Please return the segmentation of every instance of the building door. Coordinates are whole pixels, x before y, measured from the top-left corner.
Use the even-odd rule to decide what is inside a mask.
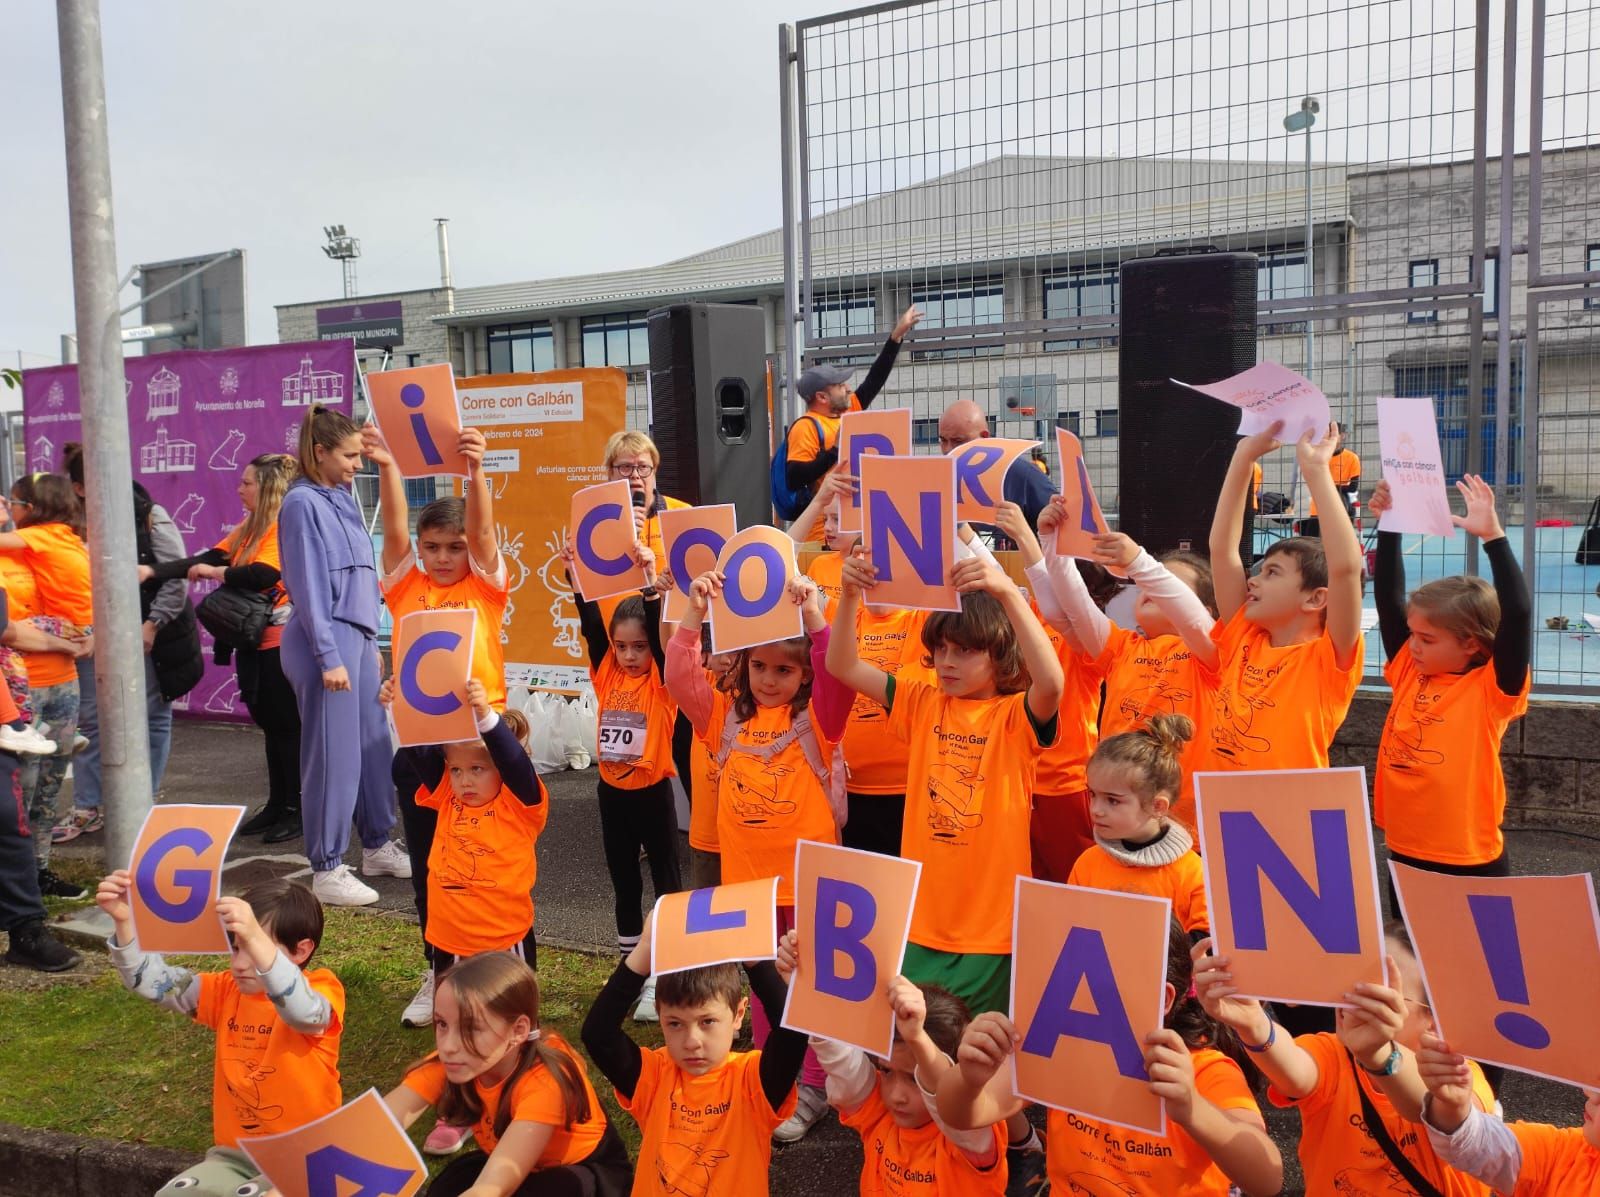
[[[1441,452],[1447,480],[1453,483],[1469,472],[1478,473],[1492,485],[1499,485],[1494,466],[1494,425],[1497,409],[1494,363],[1484,363],[1482,431],[1479,459],[1475,466],[1468,461],[1468,405],[1470,392],[1468,367],[1462,363],[1400,367],[1395,370],[1396,396],[1427,396],[1433,399],[1438,423]],[[1508,444],[1510,485],[1522,484],[1521,456],[1523,429],[1522,376],[1519,362],[1511,363],[1511,401]]]

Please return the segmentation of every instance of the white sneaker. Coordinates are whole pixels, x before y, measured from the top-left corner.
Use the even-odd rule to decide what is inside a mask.
[[[400,1021],[403,1026],[415,1028],[430,1026],[433,1020],[434,971],[430,968],[425,973],[420,987],[403,1012]]]
[[[773,1132],[773,1140],[782,1143],[791,1143],[802,1139],[829,1108],[824,1089],[801,1083],[798,1088],[796,1109],[792,1115]]]
[[[653,977],[646,981],[633,1014],[633,1021],[642,1023],[659,1021],[655,1000],[656,982]]]
[[[57,748],[56,742],[47,738],[36,729],[30,726],[18,729],[6,724],[0,724],[0,751],[20,754],[37,755],[53,755]]]
[[[376,903],[380,897],[377,891],[361,882],[351,871],[347,865],[341,864],[334,869],[314,873],[312,888],[313,895],[325,905],[340,906],[362,906]]]
[[[363,849],[361,871],[364,876],[391,876],[404,879],[412,877],[412,866],[408,855],[404,848],[396,841],[390,840],[377,849]]]

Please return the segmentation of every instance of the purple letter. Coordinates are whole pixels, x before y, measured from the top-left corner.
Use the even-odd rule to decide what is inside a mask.
[[[603,576],[610,577],[620,575],[630,567],[631,559],[626,553],[613,558],[602,558],[595,553],[591,542],[596,526],[608,520],[620,519],[623,514],[622,505],[614,503],[604,503],[590,510],[580,521],[574,541],[574,550],[587,568]]]
[[[981,473],[990,468],[1004,455],[1002,450],[996,447],[979,444],[968,448],[956,458],[956,490],[958,502],[968,501],[987,506],[996,506],[998,501],[989,497],[981,483]]]
[[[424,415],[419,412],[409,416],[410,423],[420,451],[426,463],[430,465],[443,465],[443,460],[432,438]],[[411,408],[421,407],[425,399],[424,388],[415,382],[404,384],[399,395],[404,406]]]
[[[668,567],[674,578],[680,591],[687,595],[694,578],[687,576],[686,556],[691,547],[702,546],[709,548],[714,557],[719,556],[725,544],[725,538],[709,528],[699,528],[686,531],[675,539],[668,561]]]
[[[418,671],[423,657],[434,651],[454,651],[463,639],[458,633],[442,630],[435,630],[421,634],[412,643],[400,666],[398,680],[401,691],[408,703],[419,712],[430,715],[443,715],[451,713],[462,706],[462,700],[451,690],[441,694],[431,694],[423,689],[418,678]]]
[[[703,888],[692,892],[688,898],[685,925],[685,933],[692,934],[737,929],[746,925],[747,919],[743,909],[717,913],[711,910],[714,888]]]
[[[1497,998],[1509,1004],[1529,1005],[1529,998],[1513,902],[1509,896],[1473,894],[1467,900],[1483,950]],[[1495,1028],[1509,1041],[1523,1047],[1536,1050],[1546,1048],[1552,1040],[1549,1031],[1530,1015],[1517,1011],[1503,1011],[1494,1018]]]
[[[352,1197],[393,1197],[401,1192],[416,1174],[415,1169],[389,1166],[357,1156],[332,1143],[308,1154],[305,1160],[308,1197],[339,1197],[342,1193]],[[361,1186],[353,1190],[340,1185],[340,1180]]]
[[[782,596],[785,588],[785,563],[778,550],[769,544],[758,542],[742,546],[729,559],[725,573],[727,581],[723,594],[729,610],[740,617],[748,618],[761,615],[771,610]],[[747,598],[741,589],[742,565],[749,557],[756,557],[765,566],[766,578],[764,587],[754,600]]]
[[[818,879],[815,922],[817,974],[816,987],[818,991],[847,1001],[863,1001],[878,989],[876,962],[864,942],[876,921],[876,902],[871,892],[859,885],[837,879],[823,877]],[[835,966],[836,955],[842,953],[853,966],[849,977],[841,976]],[[848,909],[849,917],[842,923],[838,920],[842,908]]]
[[[872,532],[872,563],[882,581],[892,580],[889,548],[891,538],[900,544],[918,578],[927,585],[943,585],[942,560],[949,534],[942,521],[940,495],[936,492],[922,492],[918,497],[924,541],[919,544],[886,492],[873,490],[869,495],[868,525]]]
[[[852,434],[849,461],[849,473],[858,479],[861,458],[868,453],[889,456],[894,455],[894,446],[888,437],[878,433]]]
[[[1316,874],[1322,893],[1314,891],[1252,812],[1224,810],[1219,817],[1236,948],[1247,950],[1268,950],[1260,880],[1264,875],[1328,954],[1360,954],[1361,942],[1344,811],[1334,810],[1311,810],[1310,819]]]
[[[205,869],[176,869],[173,874],[173,884],[187,888],[189,895],[177,903],[168,902],[161,894],[157,885],[157,873],[166,856],[176,849],[187,849],[199,857],[213,845],[213,839],[202,830],[191,828],[177,828],[158,838],[140,861],[136,872],[135,883],[145,905],[161,918],[172,923],[184,924],[193,921],[203,913],[210,901],[212,873]]]
[[[1120,1075],[1143,1080],[1147,1075],[1139,1042],[1130,1025],[1100,930],[1074,926],[1069,932],[1037,1006],[1035,1016],[1020,1050],[1049,1059],[1061,1036],[1104,1043],[1111,1048]],[[1081,986],[1086,984],[1095,1010],[1091,1013],[1075,1010],[1072,1005]]]

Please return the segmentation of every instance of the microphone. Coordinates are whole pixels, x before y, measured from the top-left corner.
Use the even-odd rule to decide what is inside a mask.
[[[631,502],[634,507],[644,507],[646,504],[646,499],[643,490],[630,490]]]

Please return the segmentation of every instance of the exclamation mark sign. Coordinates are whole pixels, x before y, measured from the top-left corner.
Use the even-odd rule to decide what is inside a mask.
[[[1506,896],[1474,894],[1467,898],[1497,998],[1506,1004],[1529,1005],[1528,987],[1523,966],[1513,900]],[[1506,1010],[1495,1016],[1494,1025],[1497,1031],[1512,1043],[1534,1050],[1546,1048],[1551,1040],[1549,1031],[1531,1015],[1515,1010]]]
[[[409,418],[419,450],[427,464],[437,466],[443,464],[443,459],[432,438],[427,423],[426,417],[420,412],[414,412]],[[402,403],[409,408],[418,408],[422,406],[426,397],[423,387],[416,383],[407,383],[401,389],[400,396]]]

